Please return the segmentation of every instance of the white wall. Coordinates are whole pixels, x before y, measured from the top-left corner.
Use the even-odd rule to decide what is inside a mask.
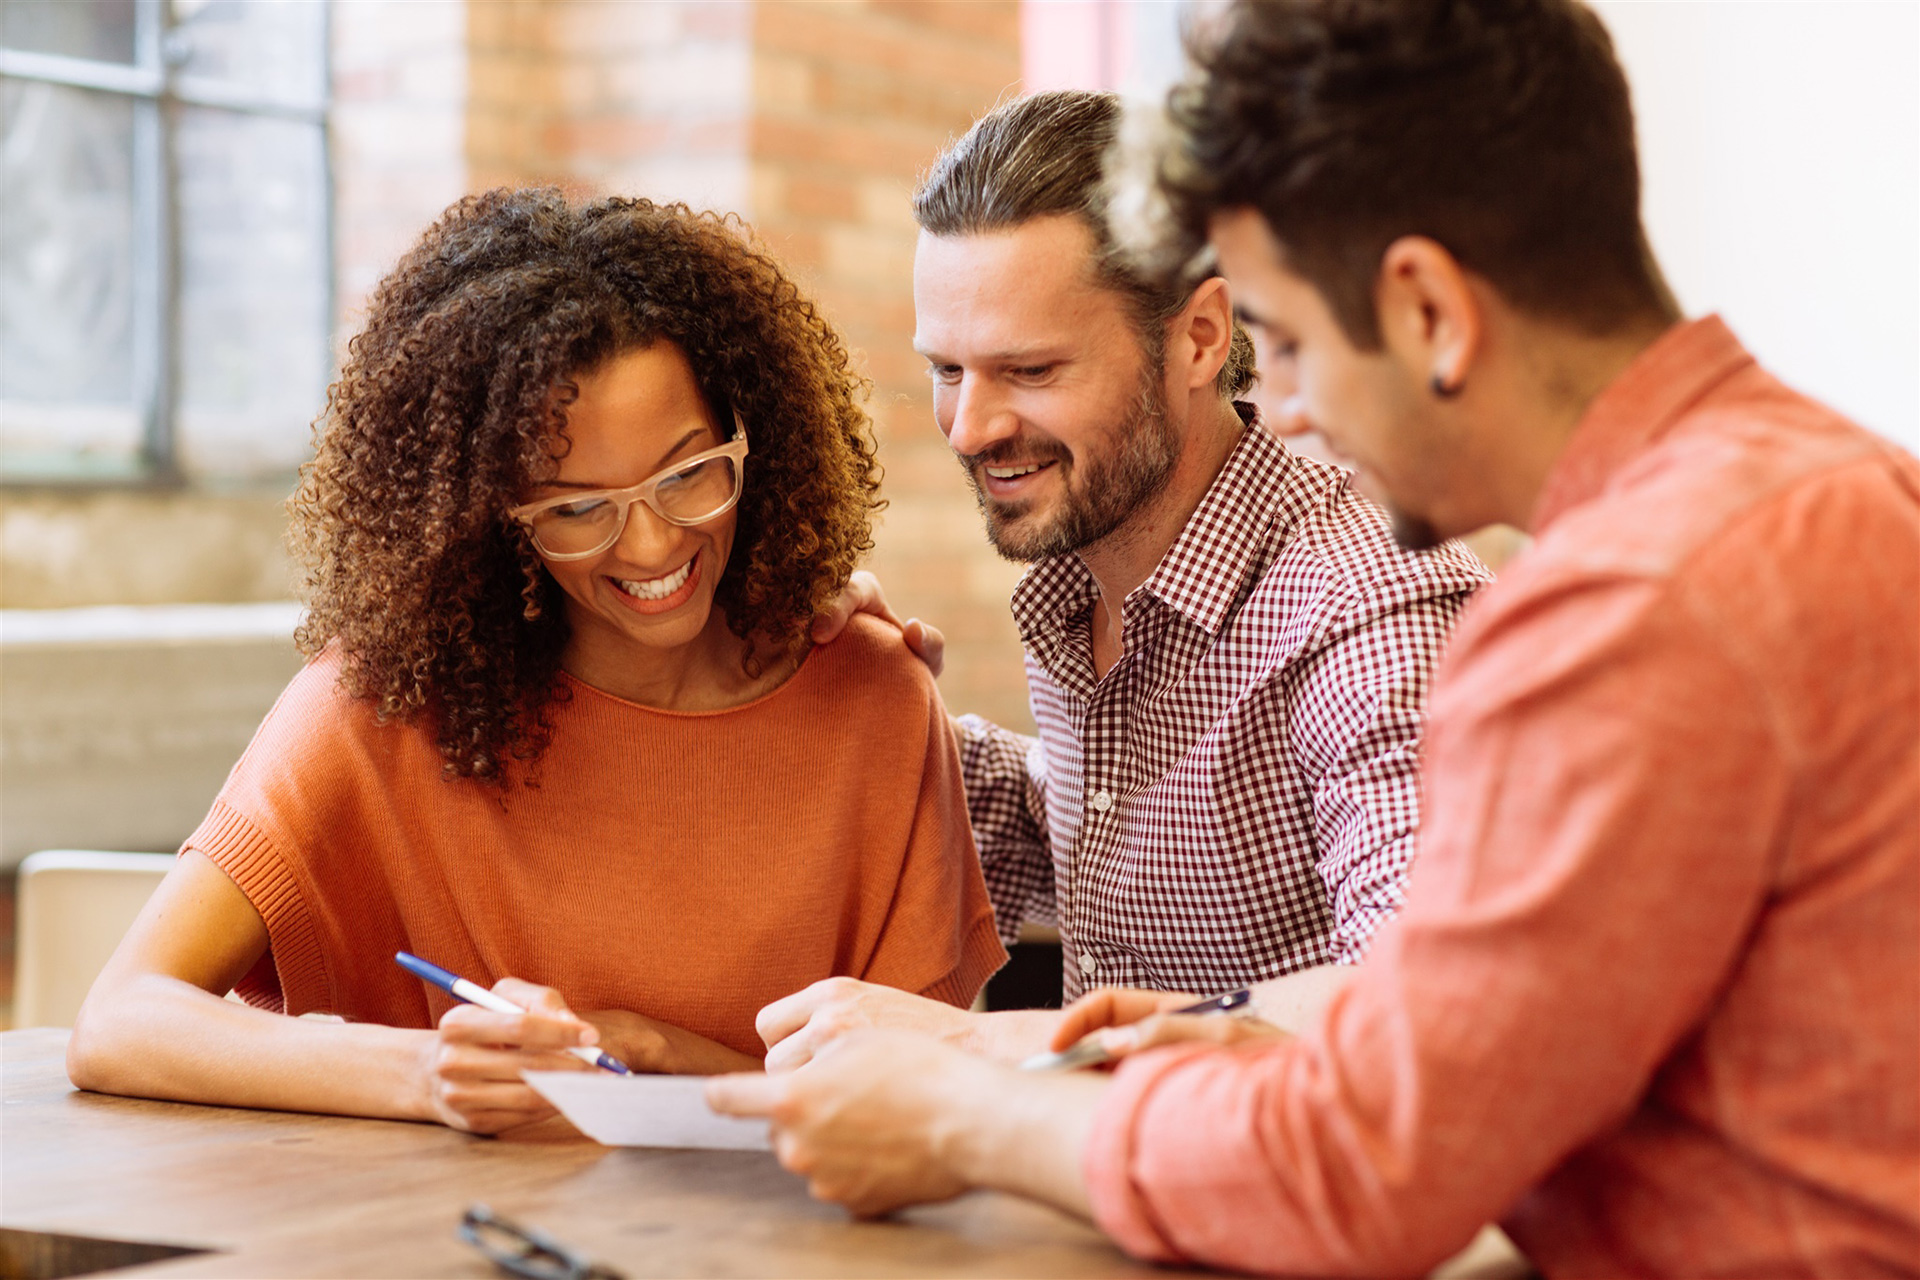
[[[1595,6],[1612,32],[1635,95],[1645,187],[1645,212],[1656,252],[1688,313],[1720,312],[1759,358],[1781,377],[1911,448],[1920,451],[1920,3],[1847,0],[1708,0],[1600,0]]]

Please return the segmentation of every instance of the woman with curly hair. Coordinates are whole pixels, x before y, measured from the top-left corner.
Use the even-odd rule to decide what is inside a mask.
[[[84,1089],[204,1102],[422,1119],[490,1133],[551,1114],[519,1077],[522,1069],[589,1069],[566,1049],[594,1045],[641,1070],[708,1073],[758,1064],[757,1010],[825,976],[853,975],[965,1005],[1003,959],[968,830],[955,744],[930,676],[887,625],[862,617],[833,645],[809,648],[809,620],[838,596],[869,539],[878,479],[856,376],[836,335],[742,227],[680,207],[616,198],[576,207],[553,191],[498,192],[458,202],[381,285],[337,383],[291,511],[312,605],[298,639],[311,660],[281,698],[82,1008],[68,1052],[69,1076]],[[394,965],[400,949],[486,984],[530,1011],[522,1017],[457,1005]]]

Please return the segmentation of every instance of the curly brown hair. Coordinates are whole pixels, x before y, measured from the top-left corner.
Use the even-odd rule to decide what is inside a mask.
[[[316,453],[290,502],[292,548],[306,569],[310,611],[297,639],[308,656],[337,643],[349,693],[373,700],[382,719],[423,720],[434,730],[447,775],[507,783],[514,761],[535,761],[551,734],[544,708],[565,694],[558,672],[568,629],[560,591],[508,509],[554,473],[565,445],[568,381],[621,354],[666,339],[682,349],[719,424],[736,412],[751,441],[733,551],[714,598],[733,632],[747,641],[747,673],[757,674],[763,655],[790,658],[804,649],[809,618],[839,593],[871,539],[880,473],[862,402],[869,390],[834,331],[738,219],[621,197],[574,205],[558,190],[501,190],[464,198],[450,208],[379,286],[316,429]]]

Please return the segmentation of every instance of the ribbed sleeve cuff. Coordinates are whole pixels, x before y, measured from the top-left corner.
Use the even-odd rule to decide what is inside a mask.
[[[280,987],[281,1011],[330,1010],[334,1006],[332,986],[319,936],[296,879],[268,837],[244,816],[217,799],[205,820],[182,846],[205,854],[235,882],[261,916],[267,928],[272,959]]]
[[[1102,1096],[1082,1159],[1082,1169],[1097,1225],[1131,1255],[1154,1262],[1171,1262],[1183,1259],[1155,1214],[1146,1190],[1137,1183],[1134,1175],[1139,1137],[1153,1093],[1163,1079],[1193,1058],[1209,1052],[1211,1046],[1195,1044],[1158,1049],[1126,1059],[1117,1070],[1112,1084]]]
[[[962,945],[960,963],[944,977],[920,991],[919,995],[965,1009],[970,1006],[985,983],[1008,960],[1008,954],[998,935],[993,916],[989,913],[976,920]]]

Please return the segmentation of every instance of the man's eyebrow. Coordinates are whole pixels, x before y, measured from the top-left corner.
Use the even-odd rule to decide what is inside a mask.
[[[1034,346],[1025,348],[1014,348],[978,353],[974,358],[974,363],[986,365],[1032,365],[1060,363],[1070,357],[1071,351],[1055,346]],[[931,363],[958,363],[942,353],[923,347],[916,343],[914,350]]]
[[[1234,319],[1244,325],[1263,327],[1268,327],[1267,321],[1254,312],[1243,303],[1236,302],[1233,307],[1233,315]]]
[[[668,468],[673,458],[690,442],[696,439],[710,428],[702,426],[691,429],[666,451],[653,474]],[[562,480],[557,477],[543,482],[541,487],[581,491],[604,490],[629,487],[586,482]]]

